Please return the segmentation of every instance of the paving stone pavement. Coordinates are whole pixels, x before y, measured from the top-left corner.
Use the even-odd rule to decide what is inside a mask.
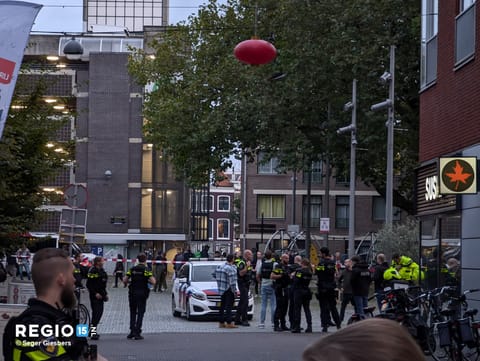
[[[147,302],[147,307],[143,323],[143,333],[182,332],[219,332],[218,323],[214,321],[188,321],[184,318],[179,318],[173,317],[171,309],[171,288],[169,284],[169,290],[165,292],[151,292]],[[123,285],[118,288],[108,287],[109,301],[105,304],[104,313],[97,330],[99,334],[128,334],[129,330],[129,321],[128,288],[123,288]],[[261,307],[260,306],[261,298],[259,296],[255,298],[255,312],[253,318],[250,322],[251,326],[249,327],[240,326],[236,329],[223,331],[226,332],[256,332],[261,333],[270,332],[274,332],[270,320],[269,308],[267,311],[266,327],[262,329],[258,327]],[[321,332],[319,305],[315,296],[311,303],[312,320],[314,332]],[[88,297],[88,291],[83,291],[81,301],[90,308]],[[345,318],[344,324],[353,311],[351,306],[348,306]],[[302,312],[302,327],[306,327],[304,316]],[[336,327],[330,327],[329,331],[334,331]]]

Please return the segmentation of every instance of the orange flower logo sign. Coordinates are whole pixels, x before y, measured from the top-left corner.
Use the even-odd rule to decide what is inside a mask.
[[[476,178],[476,157],[469,157],[467,158],[440,158],[440,170],[441,186],[440,192],[443,194],[468,194],[477,193]]]

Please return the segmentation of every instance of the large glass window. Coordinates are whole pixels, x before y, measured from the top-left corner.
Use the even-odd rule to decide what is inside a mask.
[[[258,168],[257,170],[258,174],[278,174],[278,173],[277,169],[279,165],[279,161],[278,158],[274,157],[268,160],[266,158],[265,153],[261,152],[259,152],[257,158],[257,164]]]
[[[421,87],[427,86],[436,80],[437,72],[437,44],[438,22],[438,0],[422,0],[422,23],[421,46]]]
[[[323,162],[321,161],[314,161],[316,162],[312,162],[311,175],[311,180],[312,184],[318,184],[322,183],[323,179]],[[305,183],[307,182],[308,172],[304,171],[303,174],[303,182]]]
[[[270,218],[285,219],[285,195],[257,195],[257,218],[259,219],[263,217],[266,218]]]
[[[230,220],[226,219],[218,219],[217,222],[217,238],[220,239],[229,239],[230,233]]]
[[[312,195],[310,201],[310,207],[311,211],[310,218],[310,228],[320,228],[320,223],[322,204],[322,196]],[[308,226],[307,223],[307,207],[308,197],[303,195],[302,218],[302,225],[304,228]]]
[[[213,221],[214,223],[213,219],[209,219],[208,224],[208,237],[210,240],[213,239]]]
[[[169,189],[159,189],[143,188],[142,193],[141,227],[146,228],[171,230],[172,229],[182,229],[182,204],[179,190]]]
[[[475,49],[475,10],[474,1],[463,0],[461,3],[461,8],[462,12],[456,17],[455,46],[455,59],[456,65],[468,60],[474,55]]]
[[[347,196],[337,196],[336,199],[336,211],[335,216],[336,214],[335,222],[335,226],[337,229],[341,229],[348,228],[349,220],[349,197]]]

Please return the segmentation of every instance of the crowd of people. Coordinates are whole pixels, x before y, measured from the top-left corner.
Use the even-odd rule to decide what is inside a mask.
[[[384,288],[394,282],[417,283],[422,277],[422,272],[416,262],[404,255],[394,254],[389,265],[384,254],[377,254],[376,263],[373,269],[359,256],[348,258],[336,251],[333,256],[327,247],[321,247],[319,263],[314,266],[308,258],[288,252],[278,256],[268,250],[264,253],[247,249],[240,253],[226,255],[226,262],[218,267],[214,273],[221,299],[219,327],[230,329],[250,326],[247,313],[249,292],[254,291],[261,299],[258,327],[265,328],[268,313],[274,332],[310,333],[313,332],[310,304],[314,294],[319,303],[321,331],[326,334],[331,326],[340,331],[345,320],[346,308],[350,303],[358,316],[363,317],[372,283],[377,297],[377,305],[380,310]],[[61,249],[46,249],[38,251],[35,255],[30,273],[30,252],[23,245],[16,254],[29,261],[22,274],[32,278],[37,297],[29,301],[29,308],[14,321],[35,322],[41,324],[63,323],[75,325],[75,290],[85,286],[88,291],[92,311],[90,329],[96,329],[103,315],[104,305],[109,299],[107,283],[108,275],[104,268],[104,259],[98,255],[91,266],[83,266],[81,254],[76,254],[72,263]],[[123,257],[119,255],[113,272],[115,289],[121,283],[127,288],[130,313],[130,332],[127,339],[142,340],[142,325],[150,290],[161,292],[166,290],[167,266],[165,255],[160,251],[152,264],[142,252],[137,257],[137,264],[126,271]],[[40,345],[14,340],[9,332],[10,322],[5,329],[4,352],[13,352],[18,360],[29,360],[29,356],[43,357],[51,351]],[[88,339],[72,336],[66,340],[58,339],[66,346],[55,349],[57,359],[89,359]],[[304,360],[322,360],[313,351],[324,346],[325,341],[320,341],[304,351]],[[175,267],[193,255],[178,252]],[[236,292],[241,296],[234,313],[234,301]],[[97,332],[90,335],[90,339],[98,340],[100,336]],[[316,293],[312,292],[311,281],[316,281]],[[347,332],[335,332],[339,339]],[[305,322],[302,329],[302,309]],[[208,257],[208,248],[202,248]],[[388,326],[380,324],[379,328]]]

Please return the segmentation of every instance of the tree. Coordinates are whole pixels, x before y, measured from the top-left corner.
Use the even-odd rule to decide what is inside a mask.
[[[72,149],[68,149],[72,144],[63,144],[64,152],[56,152],[54,148],[47,147],[47,143],[55,137],[55,133],[65,122],[64,118],[55,114],[51,106],[45,103],[42,98],[45,86],[42,82],[34,85],[30,84],[23,84],[29,87],[28,96],[20,96],[28,92],[23,88],[20,77],[12,103],[21,109],[11,109],[8,116],[2,138],[0,142],[0,239],[9,240],[25,232],[42,219],[42,214],[38,210],[47,195],[39,188],[67,162]]]
[[[311,1],[307,0],[230,0],[223,6],[212,0],[189,21],[161,34],[161,38],[152,44],[156,57],[153,61],[142,51],[135,52],[130,61],[130,71],[142,84],[155,83],[154,90],[145,97],[146,138],[164,151],[179,173],[191,184],[205,184],[209,170],[229,167],[229,156],[253,158],[259,149],[280,158],[282,169],[307,169],[312,161],[328,157],[339,174],[348,174],[349,143],[345,138],[336,136],[336,129],[349,123],[349,115],[340,111],[351,96],[351,83],[355,77],[358,81],[358,130],[359,152],[357,156],[358,176],[365,182],[374,186],[381,194],[385,194],[386,148],[386,114],[372,113],[369,109],[371,105],[385,99],[388,91],[379,85],[378,78],[389,66],[388,56],[390,44],[397,45],[396,74],[396,116],[405,132],[395,134],[395,171],[398,183],[393,203],[408,211],[412,210],[412,181],[418,146],[418,116],[420,5],[416,0]],[[250,38],[253,33],[274,43],[278,51],[278,58],[271,64],[255,67],[241,64],[233,57],[233,49],[240,41]],[[281,81],[272,80],[272,74],[287,74]]]
[[[405,255],[413,259],[418,260],[420,240],[419,237],[419,227],[418,222],[411,218],[404,223],[405,224],[386,225],[377,232],[377,244],[376,246],[377,250],[383,253],[390,259],[395,252],[401,255]]]

